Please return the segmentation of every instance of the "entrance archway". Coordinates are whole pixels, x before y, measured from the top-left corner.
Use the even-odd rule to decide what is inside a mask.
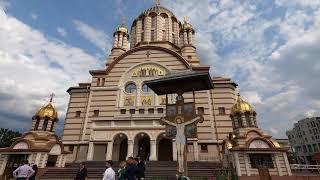
[[[113,145],[112,160],[115,161],[125,161],[127,156],[128,146],[128,139],[126,135],[122,133],[116,135],[113,141]]]
[[[138,133],[140,134],[137,134],[134,140],[134,156],[139,156],[141,159],[146,160],[149,158],[150,154],[150,138],[147,134],[143,133]]]
[[[164,134],[162,134],[158,137],[157,144],[157,155],[158,161],[173,161],[173,157],[172,140],[170,139],[165,137]]]

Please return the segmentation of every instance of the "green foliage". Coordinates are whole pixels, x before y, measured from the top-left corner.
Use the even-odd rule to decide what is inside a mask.
[[[8,147],[9,146],[14,142],[14,138],[21,136],[21,133],[16,131],[8,130],[10,129],[0,128],[0,148]]]

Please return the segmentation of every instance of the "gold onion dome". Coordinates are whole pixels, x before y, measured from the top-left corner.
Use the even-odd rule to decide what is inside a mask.
[[[52,103],[52,96],[51,94],[50,102],[45,106],[39,109],[35,116],[37,116],[42,119],[43,118],[49,118],[53,120],[58,119],[58,114]]]
[[[238,92],[238,97],[236,103],[232,106],[231,111],[232,114],[237,113],[253,112],[254,112],[254,111],[250,104],[245,101],[241,98],[239,93]]]
[[[118,32],[122,32],[128,34],[128,30],[125,25],[126,24],[122,24],[118,27],[117,27],[115,31]]]
[[[193,29],[192,25],[190,23],[186,22],[183,24],[183,29],[185,30],[189,30]]]

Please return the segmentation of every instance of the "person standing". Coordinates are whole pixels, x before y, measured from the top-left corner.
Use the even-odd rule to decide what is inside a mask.
[[[78,172],[77,173],[75,178],[73,179],[76,180],[88,180],[88,174],[87,169],[84,162],[83,162],[81,163],[80,163]]]
[[[119,180],[125,180],[126,167],[126,163],[127,162],[124,161],[120,162],[118,173]]]
[[[32,168],[35,172],[33,174],[28,180],[35,180],[36,174],[37,176],[38,168],[36,164],[35,163],[32,167]]]
[[[126,170],[124,178],[127,180],[135,180],[137,179],[138,169],[138,168],[135,163],[135,159],[133,157],[129,157],[127,161],[128,163],[128,167],[127,165]]]
[[[34,174],[35,172],[28,164],[28,160],[25,160],[23,165],[17,168],[13,173],[13,175],[16,179],[17,180],[26,180]]]
[[[140,158],[136,158],[135,161],[136,161],[137,169],[138,169],[137,176],[138,180],[143,180],[145,177],[145,165],[144,161]]]
[[[101,180],[115,180],[115,173],[113,169],[112,168],[113,162],[110,160],[106,162],[106,165],[107,169],[105,171],[103,175],[103,179]]]

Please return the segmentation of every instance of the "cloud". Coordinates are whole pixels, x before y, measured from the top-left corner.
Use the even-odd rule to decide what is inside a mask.
[[[66,110],[68,95],[66,92],[67,88],[76,84],[76,82],[86,82],[90,81],[89,73],[85,73],[92,69],[96,69],[102,66],[103,63],[93,56],[88,54],[82,50],[69,45],[46,36],[39,31],[34,29],[13,17],[0,10],[0,101],[1,99],[0,108],[0,123],[5,127],[16,129],[30,125],[31,118],[37,110],[48,102],[49,94],[53,92],[55,93],[54,103],[58,110],[59,114],[59,118],[63,121]],[[22,126],[17,126],[20,121]]]
[[[57,31],[61,36],[66,37],[67,35],[67,33],[65,29],[61,27],[59,27],[58,26]]]
[[[253,105],[258,114],[258,120],[260,127],[276,137],[284,137],[286,129],[294,122],[308,115],[319,115],[320,103],[319,93],[320,88],[314,85],[319,83],[320,71],[319,56],[320,46],[318,30],[320,26],[320,0],[314,0],[298,1],[300,0],[252,1],[225,0],[217,1],[204,0],[200,3],[193,1],[176,0],[163,2],[168,7],[180,18],[186,15],[190,17],[190,21],[196,31],[197,51],[203,63],[210,65],[215,75],[231,76],[240,86],[243,97]]]
[[[90,26],[87,24],[79,20],[74,20],[73,22],[77,30],[80,34],[82,36],[93,44],[97,47],[104,52],[106,52],[110,50],[111,45],[111,41],[108,35],[103,31]]]
[[[8,1],[4,0],[0,0],[0,9],[5,10],[6,10],[6,8],[10,6],[10,3]]]
[[[31,13],[30,16],[33,20],[37,20],[38,19],[38,15],[34,13]]]

